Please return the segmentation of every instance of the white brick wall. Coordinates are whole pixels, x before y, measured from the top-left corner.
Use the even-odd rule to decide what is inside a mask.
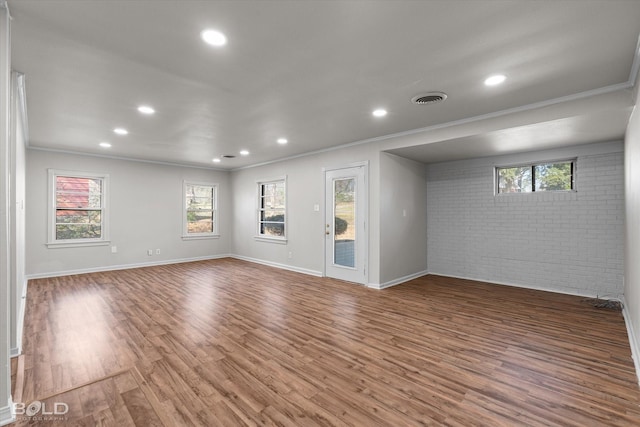
[[[550,151],[436,164],[427,166],[427,207],[428,269],[432,273],[576,294],[617,297],[623,293],[624,201],[623,155],[620,143],[576,147],[567,152]],[[494,195],[494,166],[570,158],[577,158],[577,192]]]

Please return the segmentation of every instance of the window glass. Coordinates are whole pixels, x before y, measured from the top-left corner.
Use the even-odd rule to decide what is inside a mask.
[[[286,201],[285,180],[272,181],[274,182],[259,183],[259,201],[258,224],[258,232],[259,236],[272,237],[285,237]]]
[[[524,193],[548,191],[569,191],[574,189],[575,161],[557,161],[559,162],[540,163],[521,166],[503,167],[496,167],[497,193]]]
[[[103,239],[103,178],[55,175],[55,241],[91,239]]]
[[[187,235],[212,234],[216,234],[216,201],[217,185],[200,184],[185,182],[184,192],[185,196],[186,222],[185,227]]]

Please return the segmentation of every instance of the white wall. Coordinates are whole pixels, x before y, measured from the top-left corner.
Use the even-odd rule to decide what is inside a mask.
[[[427,205],[428,231],[428,264],[430,273],[446,275],[582,295],[595,295],[618,298],[623,292],[624,196],[623,185],[623,146],[620,142],[573,147],[565,149],[428,165]],[[494,166],[563,159],[577,157],[577,192],[494,195]]]
[[[636,106],[629,122],[625,139],[625,186],[626,220],[625,275],[625,285],[624,292],[626,305],[625,310],[631,345],[638,374],[640,379],[640,112]]]
[[[324,175],[323,168],[336,168],[363,161],[369,162],[369,254],[369,283],[379,283],[379,162],[380,152],[370,146],[357,146],[283,161],[267,165],[233,171],[231,176],[234,208],[234,253],[243,257],[313,274],[322,274],[324,269]],[[287,244],[268,243],[255,240],[256,230],[257,187],[256,183],[261,180],[284,176],[287,175]],[[312,210],[315,204],[321,205],[319,213]],[[293,257],[288,258],[289,251]]]
[[[144,264],[211,257],[228,254],[230,249],[232,224],[231,201],[228,172],[104,158],[39,151],[30,149],[27,153],[27,239],[26,272],[29,277],[48,276],[73,272],[99,270]],[[109,218],[111,245],[118,247],[114,255],[109,246],[73,248],[47,248],[47,206],[48,168],[109,174]],[[192,180],[219,184],[219,203],[220,239],[182,240],[182,192],[183,180]],[[147,255],[148,248],[155,250],[152,256]],[[156,249],[162,250],[160,255],[155,254]]]
[[[427,266],[427,216],[426,169],[424,164],[382,152],[380,160],[380,280],[381,284],[390,284],[401,277],[426,274]]]

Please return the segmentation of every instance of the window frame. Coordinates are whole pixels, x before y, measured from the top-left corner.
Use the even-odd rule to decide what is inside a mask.
[[[546,160],[538,161],[494,166],[494,195],[498,196],[520,194],[536,194],[559,193],[566,193],[577,192],[577,158],[562,158],[564,159]],[[569,163],[571,168],[571,188],[562,190],[542,190],[536,191],[535,187],[536,183],[535,172],[536,166],[547,164],[558,164],[561,163]],[[531,191],[527,192],[500,192],[500,169],[521,168],[525,168],[526,167],[531,169]]]
[[[218,207],[219,187],[218,183],[205,182],[188,180],[184,180],[182,188],[182,199],[181,203],[183,216],[182,227],[182,240],[191,240],[215,238],[220,238],[219,227],[219,211]],[[212,207],[213,217],[213,232],[197,233],[188,233],[188,214],[189,210],[186,205],[187,191],[187,186],[190,185],[210,187],[213,189]]]
[[[104,173],[83,172],[66,170],[48,169],[48,235],[47,248],[54,248],[82,247],[93,246],[110,245],[109,232],[109,175]],[[88,239],[57,239],[56,227],[57,223],[57,177],[65,177],[91,179],[100,179],[101,181],[101,237]]]
[[[287,175],[268,179],[261,179],[256,182],[256,216],[255,220],[256,228],[256,234],[254,237],[255,240],[260,241],[283,244],[287,243],[288,237],[288,188]],[[263,186],[268,184],[281,183],[284,185],[284,222],[283,220],[284,229],[283,236],[274,236],[266,235],[261,233],[261,212],[265,210],[261,205],[263,190]]]

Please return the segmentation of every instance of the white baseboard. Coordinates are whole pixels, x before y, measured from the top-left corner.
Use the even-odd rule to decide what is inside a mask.
[[[631,349],[632,357],[634,364],[636,372],[637,380],[640,385],[640,344],[638,341],[637,336],[634,329],[632,320],[630,314],[628,310],[628,306],[623,295],[621,301],[623,306],[623,310],[622,310],[628,334]]]
[[[621,295],[616,294],[615,296],[596,294],[598,293],[587,291],[578,291],[580,290],[573,291],[563,290],[547,287],[534,287],[532,286],[514,283],[502,282],[480,278],[460,276],[429,271],[428,274],[433,275],[453,278],[487,283],[533,290],[537,290],[568,295],[579,296],[587,298],[597,298],[621,301]]]
[[[23,288],[17,320],[18,321],[17,326],[16,336],[17,340],[17,346],[10,349],[10,357],[15,357],[19,356],[22,352],[22,344],[24,323],[26,304],[27,293],[28,279],[25,278],[24,281]]]
[[[233,255],[228,255],[229,257],[250,262],[264,265],[282,269],[292,271],[309,275],[317,277],[323,277],[323,273],[319,271],[297,267],[295,266],[284,264],[253,258],[235,254],[231,254]]]
[[[398,285],[406,282],[429,274],[427,270],[419,272],[405,276],[380,284],[376,284],[370,283],[366,286],[373,289],[377,289],[379,290]]]
[[[43,278],[59,277],[64,276],[100,272],[131,269],[145,267],[156,266],[174,264],[208,260],[232,257],[234,255],[224,254],[219,255],[206,256],[198,257],[166,260],[141,263],[117,265],[112,265],[96,267],[84,269],[71,270],[43,273],[30,274],[25,277],[28,280]]]
[[[13,403],[11,399],[11,397],[8,401],[8,405],[4,407],[0,407],[0,426],[2,426],[7,425],[16,421],[16,419],[13,412]]]

